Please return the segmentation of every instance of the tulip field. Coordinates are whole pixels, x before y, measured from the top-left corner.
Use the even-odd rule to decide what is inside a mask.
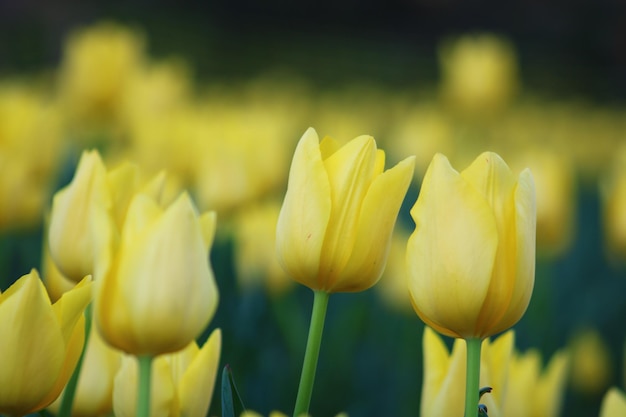
[[[143,21],[102,16],[68,24],[47,41],[48,49],[27,72],[20,69],[38,49],[15,43],[10,48],[16,60],[0,62],[0,416],[155,417],[259,416],[366,417],[625,417],[626,409],[626,106],[616,86],[613,98],[563,92],[554,73],[528,60],[530,47],[500,30],[456,30],[422,44],[410,58],[401,47],[295,29],[293,40],[268,30],[259,52],[246,43],[254,25],[221,43],[220,37],[194,38],[192,29],[202,18],[189,16],[189,26],[155,13]],[[166,28],[180,32],[163,37]]]

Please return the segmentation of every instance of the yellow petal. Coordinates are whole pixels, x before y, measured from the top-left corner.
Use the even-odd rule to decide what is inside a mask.
[[[76,281],[93,272],[93,253],[94,241],[97,237],[90,234],[91,210],[94,205],[109,209],[111,205],[110,197],[106,179],[106,169],[97,151],[85,151],[82,155],[72,182],[54,196],[51,213],[49,236],[50,251],[53,258],[58,267],[65,276]]]
[[[505,314],[494,328],[496,333],[512,326],[522,317],[530,301],[534,285],[536,244],[536,207],[534,182],[529,170],[525,170],[520,174],[515,192],[515,233],[516,239],[515,244],[516,256],[513,284],[513,292]]]
[[[376,159],[376,146],[374,140],[371,136],[360,136],[350,141],[330,156],[324,160],[324,166],[328,175],[330,186],[332,208],[321,255],[319,277],[322,282],[322,289],[332,288],[336,280],[340,277],[343,270],[348,261],[356,239],[356,225],[363,200],[373,178]]]
[[[531,415],[531,410],[536,406],[534,396],[536,384],[539,378],[541,363],[541,357],[537,350],[533,349],[521,354],[514,354],[511,359],[509,373],[509,379],[506,388],[506,398],[503,411],[505,416],[510,417],[527,417]]]
[[[507,165],[498,155],[492,152],[485,152],[475,159],[471,165],[465,170],[461,174],[483,197],[491,209],[496,222],[498,233],[498,247],[493,270],[493,278],[490,283],[489,294],[486,299],[479,317],[479,327],[489,327],[501,320],[514,294],[515,281],[515,272],[517,264],[516,251],[516,240],[514,195],[516,184],[516,179]]]
[[[554,416],[555,417],[561,415],[560,411],[562,406],[563,394],[565,388],[568,366],[568,355],[563,351],[558,351],[552,357],[547,366],[547,368],[535,387],[535,394],[533,398],[534,405],[531,409],[530,417]]]
[[[488,293],[498,242],[498,234],[495,220],[490,207],[475,189],[451,167],[446,157],[438,154],[434,158],[425,176],[418,200],[411,211],[416,227],[407,244],[407,263],[410,274],[409,289],[416,312],[426,323],[447,335],[455,337],[480,337],[482,329],[476,329],[477,319]]]
[[[309,128],[301,138],[295,151],[289,175],[289,182],[283,205],[280,212],[277,225],[276,242],[277,254],[279,261],[287,273],[295,280],[314,289],[318,288],[317,284],[311,281],[311,277],[317,277],[322,248],[331,210],[331,197],[329,180],[322,159],[318,137],[314,129]]]
[[[362,291],[374,285],[378,280],[384,269],[388,254],[393,230],[399,210],[413,175],[415,157],[409,157],[402,161],[392,168],[376,177],[372,183],[363,201],[359,215],[354,245],[348,264],[335,284],[328,289],[331,291]]]
[[[601,405],[599,417],[614,417],[626,415],[626,395],[616,387],[613,387],[608,390],[603,399]]]
[[[150,417],[171,417],[176,410],[177,403],[175,389],[172,379],[170,366],[164,357],[157,357],[152,363],[150,406]],[[115,417],[136,417],[138,374],[138,367],[136,358],[131,356],[126,356],[122,359],[122,363],[114,381],[113,400],[113,406]]]
[[[181,415],[188,417],[202,417],[206,416],[209,410],[219,366],[221,347],[221,329],[216,329],[212,333],[189,366],[180,382],[178,387],[181,409]]]
[[[0,371],[0,412],[12,415],[23,415],[47,405],[42,403],[52,390],[63,365],[65,353],[65,342],[44,287],[34,269],[31,273],[20,278],[0,296],[0,357],[11,359],[4,361]]]
[[[212,247],[216,231],[217,215],[215,211],[211,211],[202,214],[199,219],[202,231],[203,238],[208,252]]]
[[[218,294],[212,271],[208,262],[206,248],[198,218],[188,195],[184,192],[169,208],[150,222],[135,216],[131,207],[124,229],[117,264],[98,287],[96,307],[96,317],[105,340],[118,348],[134,354],[155,354],[172,352],[181,349],[193,340],[205,327],[216,310]],[[143,196],[137,196],[133,203],[143,204]],[[127,223],[135,219],[144,225],[134,226]],[[132,239],[126,234],[128,226]]]

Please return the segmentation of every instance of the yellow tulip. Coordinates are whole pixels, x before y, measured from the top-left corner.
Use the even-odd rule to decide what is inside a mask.
[[[124,163],[108,172],[97,150],[83,151],[73,179],[70,184],[56,193],[53,199],[48,236],[50,253],[58,269],[65,277],[76,282],[84,276],[94,272],[95,252],[99,246],[108,244],[101,241],[106,235],[115,238],[124,221],[130,200],[137,193],[145,193],[161,203],[163,199],[163,192],[165,181],[163,172],[144,182],[137,166],[129,163]],[[117,231],[112,233],[102,233],[101,229],[105,224]]]
[[[84,151],[81,157],[74,178],[68,186],[56,193],[53,199],[48,236],[51,256],[61,273],[68,278],[78,282],[84,275],[93,274],[94,250],[96,237],[91,231],[90,227],[94,220],[93,211],[94,206],[101,206],[107,210],[111,207],[111,200],[106,177],[106,167],[97,151]]]
[[[612,361],[610,350],[600,333],[594,329],[579,330],[570,341],[570,346],[572,357],[572,363],[570,376],[573,390],[586,395],[599,397],[599,395],[607,389],[613,376],[614,365]]]
[[[560,407],[564,396],[566,377],[568,366],[568,355],[562,351],[555,353],[542,373],[541,359],[537,351],[533,349],[523,354],[517,352],[514,346],[515,333],[512,329],[493,340],[483,340],[481,360],[481,386],[491,386],[494,390],[480,399],[487,406],[489,416],[524,417],[557,417],[560,413]],[[461,339],[455,340],[452,351],[448,350],[442,339],[431,329],[426,327],[423,334],[424,376],[422,388],[421,416],[445,417],[463,414],[466,356],[466,345]]]
[[[157,355],[180,350],[196,338],[209,322],[217,307],[218,293],[208,258],[215,230],[215,214],[210,211],[199,217],[187,193],[183,193],[174,203],[164,208],[146,194],[137,194],[131,201],[121,233],[119,245],[104,245],[99,249],[95,271],[96,289],[94,297],[94,319],[105,341],[116,348],[135,355]],[[100,226],[99,234],[105,235],[113,230],[103,221],[96,221],[95,225]],[[114,242],[111,238],[104,237],[101,242]]]
[[[290,170],[288,187],[277,225],[277,252],[279,261],[285,270],[294,280],[315,290],[320,290],[328,293],[362,291],[374,285],[383,271],[389,250],[392,232],[399,209],[413,175],[414,157],[407,158],[392,168],[384,172],[385,153],[377,148],[372,136],[359,136],[341,147],[337,142],[328,137],[320,142],[314,128],[306,131],[297,145]]]
[[[221,347],[221,331],[216,328],[200,350],[195,341],[177,353],[160,356],[153,361],[151,383],[151,417],[205,417],[209,410],[219,363]],[[115,378],[113,398],[114,413],[118,417],[135,417],[136,407],[138,371],[136,358],[127,355],[122,361],[122,365]]]
[[[613,417],[622,416],[626,415],[626,396],[624,392],[615,387],[613,387],[608,390],[603,399],[601,405],[599,417]]]
[[[72,417],[98,417],[110,414],[113,409],[112,399],[113,393],[113,382],[120,365],[122,353],[110,347],[104,342],[94,326],[92,326],[80,372],[72,407]],[[59,412],[63,395],[60,395],[47,409],[55,414]]]
[[[430,327],[425,327],[423,337],[424,371],[421,399],[421,416],[445,417],[459,415],[463,415],[465,397],[466,345],[461,339],[456,339],[451,352],[441,339]],[[493,388],[492,392],[482,397],[480,401],[487,406],[490,416],[502,416],[501,409],[503,403],[507,378],[508,362],[513,351],[514,343],[514,333],[509,331],[493,341],[485,340],[482,347],[480,387],[489,386]]]
[[[536,216],[534,184],[530,172],[526,169],[516,178],[498,154],[486,152],[479,156],[467,169],[460,173],[453,169],[445,156],[437,153],[426,173],[418,199],[411,211],[416,227],[407,244],[407,261],[409,272],[409,290],[415,311],[424,322],[442,334],[463,338],[484,338],[507,329],[516,323],[524,313],[530,300],[534,283]]]
[[[85,278],[72,290],[66,293],[58,302],[51,304],[45,289],[36,270],[32,270],[29,274],[22,276],[5,292],[0,295],[0,357],[5,359],[0,369],[0,412],[15,416],[25,415],[43,409],[57,398],[73,372],[82,350],[84,338],[84,321],[83,312],[91,298],[91,278]]]
[[[293,287],[294,283],[285,273],[276,259],[275,252],[276,225],[280,209],[280,202],[273,200],[267,203],[258,204],[247,207],[237,214],[233,230],[235,242],[234,248],[235,266],[238,284],[243,291],[261,288],[267,290],[270,295],[275,296],[281,295]]]
[[[541,355],[536,349],[532,349],[522,354],[517,352],[512,355],[509,365],[509,376],[505,396],[506,400],[503,410],[506,417],[555,417],[559,416],[564,395],[568,365],[568,355],[563,351],[556,352],[549,362],[544,373],[541,369]]]

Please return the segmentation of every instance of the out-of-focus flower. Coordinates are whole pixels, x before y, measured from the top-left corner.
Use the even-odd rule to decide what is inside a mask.
[[[612,375],[612,361],[610,355],[609,349],[599,333],[594,329],[581,330],[572,338],[570,346],[572,358],[571,367],[571,387],[576,391],[591,396],[597,396],[606,390],[609,385]]]
[[[97,417],[109,415],[113,409],[113,381],[121,363],[122,353],[109,347],[102,339],[96,329],[92,326],[80,372],[72,409],[72,417]],[[55,402],[50,405],[48,409],[55,414],[59,412],[63,395],[60,395]]]
[[[390,151],[397,155],[413,154],[416,158],[416,165],[415,174],[418,179],[422,179],[430,162],[435,154],[440,153],[451,156],[454,150],[459,150],[462,146],[454,144],[453,124],[443,112],[432,104],[419,104],[408,110],[390,133]]]
[[[359,136],[343,146],[329,137],[320,142],[314,129],[310,128],[305,132],[296,148],[289,177],[289,183],[277,225],[277,251],[280,263],[291,278],[312,289],[328,292],[345,292],[362,291],[374,285],[378,280],[384,269],[390,245],[391,237],[400,206],[413,176],[414,157],[407,158],[388,170],[384,172],[384,151],[378,150],[372,136]]]
[[[532,349],[522,354],[517,352],[512,355],[509,365],[508,385],[506,386],[505,401],[502,414],[507,417],[558,417],[560,413],[567,378],[568,362],[568,356],[566,352],[560,351],[554,354],[547,366],[546,370],[542,372],[541,356],[538,350]]]
[[[626,259],[626,145],[615,156],[610,170],[602,177],[600,187],[603,206],[603,217],[604,233],[606,241],[606,246],[610,255],[621,259]]]
[[[59,91],[60,101],[70,125],[80,130],[87,129],[110,129],[117,126],[122,110],[123,99],[132,81],[136,80],[137,73],[141,68],[145,59],[144,53],[145,43],[142,35],[137,31],[109,22],[102,22],[95,25],[82,29],[71,34],[64,45],[63,56],[59,71]]]
[[[443,100],[453,108],[471,116],[485,116],[492,115],[503,109],[511,102],[518,90],[519,86],[516,52],[510,42],[503,38],[490,34],[478,34],[476,35],[466,35],[454,40],[448,40],[442,43],[439,49],[439,58],[442,74],[442,80],[440,90]]]
[[[492,341],[488,339],[483,341],[481,359],[481,375],[480,386],[489,386],[493,388],[492,392],[482,397],[480,401],[487,406],[489,416],[524,417],[558,417],[564,394],[567,369],[567,354],[562,351],[558,352],[551,358],[546,370],[542,372],[540,355],[535,349],[522,354],[514,349],[514,331],[510,330]],[[463,414],[466,361],[465,343],[459,339],[455,340],[451,353],[442,340],[432,329],[425,327],[423,338],[424,366],[424,378],[422,388],[421,416],[445,417]]]
[[[537,250],[539,255],[556,256],[568,249],[572,241],[575,225],[577,201],[575,170],[572,163],[564,153],[554,150],[548,150],[544,148],[535,147],[528,150],[518,158],[517,164],[521,167],[528,167],[533,173],[536,188],[537,230]]]
[[[192,151],[191,165],[195,191],[200,207],[217,211],[221,218],[227,218],[230,213],[275,191],[283,184],[288,172],[289,154],[292,144],[293,130],[288,120],[288,109],[269,107],[254,103],[248,103],[244,105],[240,103],[218,102],[214,98],[201,104],[197,122],[194,126],[196,139]]]
[[[209,410],[219,363],[221,348],[221,330],[215,329],[201,349],[194,340],[182,350],[178,352],[157,357],[152,364],[150,417],[205,417]],[[137,383],[138,375],[137,361],[135,357],[127,356],[122,359],[122,364],[115,378],[113,400],[114,411],[117,417],[132,417],[136,415]]]
[[[293,282],[285,273],[278,262],[275,248],[276,226],[281,206],[275,199],[266,203],[258,204],[248,207],[237,213],[234,226],[234,234],[235,246],[234,250],[235,264],[238,282],[242,289],[247,290],[257,287],[264,287],[272,295],[280,295],[293,286]]]
[[[104,244],[100,241],[106,237],[115,239],[124,221],[127,209],[132,197],[139,192],[147,194],[161,203],[168,200],[163,191],[166,176],[162,173],[147,181],[142,181],[138,167],[127,162],[108,172],[98,152],[94,151],[83,151],[73,179],[70,184],[56,193],[54,197],[50,217],[48,236],[50,254],[61,274],[71,280],[78,281],[81,277],[94,273],[94,250]],[[101,228],[105,225],[115,230],[103,234]]]
[[[460,173],[453,169],[445,156],[438,154],[434,157],[424,179],[418,199],[411,211],[416,227],[407,244],[407,262],[409,270],[409,289],[415,310],[422,320],[439,332],[448,336],[466,338],[484,338],[507,329],[516,323],[524,313],[530,300],[534,283],[535,259],[535,201],[534,184],[530,172],[526,169],[517,178],[502,159],[495,153],[486,152],[480,155],[467,169]]]
[[[109,244],[115,239],[105,237],[114,229],[98,218],[94,223],[100,229],[95,232],[103,236],[102,242],[107,243],[98,248],[94,275],[97,283],[94,298],[94,319],[105,341],[116,348],[135,355],[156,355],[173,352],[181,349],[195,339],[206,326],[215,312],[218,300],[218,294],[208,256],[214,237],[216,216],[212,211],[199,216],[187,192],[166,208],[147,195],[139,193],[135,195],[129,206],[119,240],[119,245]]]
[[[86,278],[52,305],[36,270],[32,270],[29,274],[22,276],[5,292],[0,295],[0,357],[7,359],[0,368],[0,412],[15,416],[21,416],[43,409],[57,398],[73,372],[82,350],[84,339],[84,321],[83,312],[91,298],[91,279]]]
[[[615,387],[611,387],[607,392],[603,398],[601,405],[599,417],[613,417],[622,416],[626,415],[626,394],[622,391]]]
[[[34,88],[26,86],[21,83],[4,81],[0,85],[0,173],[0,230],[32,227],[40,224],[42,211],[49,198],[50,192],[57,175],[61,145],[60,136],[60,122],[58,112],[46,102],[46,98]]]
[[[405,228],[397,227],[394,231],[392,236],[390,250],[386,267],[379,282],[375,287],[377,292],[381,297],[384,303],[390,308],[401,313],[407,313],[414,314],[413,311],[409,294],[407,290],[407,284],[408,274],[406,268],[406,243],[409,237],[409,233]]]
[[[424,372],[421,399],[421,416],[444,417],[463,415],[465,396],[466,351],[466,343],[459,339],[455,340],[451,353],[442,340],[430,327],[425,327],[423,336]],[[485,404],[489,411],[489,416],[497,416],[506,415],[501,413],[508,376],[508,364],[514,348],[514,332],[510,331],[492,341],[486,340],[482,343],[480,387],[489,386],[493,388],[492,392],[482,397],[481,402]]]
[[[94,221],[94,206],[102,206],[104,210],[110,210],[112,204],[106,178],[106,168],[97,151],[85,151],[82,155],[71,183],[66,187],[55,194],[52,205],[48,235],[51,255],[60,272],[68,278],[77,281],[86,275],[93,273],[95,239],[99,238],[92,233],[91,225]]]

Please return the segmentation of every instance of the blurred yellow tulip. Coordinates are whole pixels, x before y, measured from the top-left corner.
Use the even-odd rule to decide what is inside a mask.
[[[218,293],[208,256],[213,240],[216,220],[214,211],[199,216],[188,194],[183,192],[176,201],[164,208],[146,194],[137,194],[130,203],[118,245],[108,244],[98,248],[97,263],[95,269],[94,319],[105,341],[116,348],[135,355],[156,355],[173,352],[182,349],[198,336],[213,316],[218,302]],[[96,232],[103,237],[102,242],[111,242],[115,240],[104,236],[114,230],[105,223],[98,219],[93,223],[101,228]]]
[[[29,274],[22,276],[5,292],[0,295],[0,357],[5,359],[0,369],[0,412],[15,416],[21,416],[43,409],[57,398],[72,374],[83,348],[84,336],[84,322],[83,311],[91,299],[91,279],[87,277],[52,305],[36,270],[32,270]]]
[[[152,365],[151,396],[150,417],[205,417],[209,410],[218,369],[221,349],[221,329],[215,329],[201,349],[194,340],[181,351],[156,358]],[[115,378],[113,400],[114,413],[118,417],[132,417],[136,415],[137,382],[138,376],[137,361],[135,357],[126,356],[122,359],[122,364]]]
[[[448,350],[442,339],[430,327],[425,327],[423,337],[424,373],[421,397],[421,416],[444,417],[463,415],[465,396],[466,353],[466,344],[460,339],[455,340],[452,351]],[[492,392],[482,397],[480,401],[487,406],[490,416],[504,416],[501,411],[508,377],[508,363],[514,348],[514,331],[510,331],[492,341],[484,340],[482,347],[480,387],[488,386],[493,388]]]
[[[516,351],[514,344],[515,334],[512,329],[492,340],[486,339],[482,346],[480,387],[489,386],[493,388],[492,392],[483,396],[480,401],[488,407],[488,416],[523,417],[558,417],[564,395],[568,364],[568,356],[564,351],[556,352],[542,373],[540,356],[534,349],[522,354]],[[465,343],[459,339],[455,340],[451,353],[442,340],[431,328],[425,327],[423,336],[424,376],[422,388],[421,416],[445,417],[463,414],[466,361]]]
[[[72,417],[97,417],[109,415],[113,409],[113,381],[121,362],[122,352],[113,349],[104,342],[94,326],[92,326],[84,356],[72,407]],[[53,414],[58,414],[63,396],[61,395],[48,408]]]
[[[93,234],[92,224],[95,220],[94,215],[94,206],[100,206],[107,211],[111,209],[112,202],[106,179],[107,173],[103,161],[97,151],[84,151],[80,159],[74,177],[70,184],[55,194],[52,205],[48,235],[51,256],[60,272],[66,277],[77,282],[85,276],[93,273],[95,241],[99,236]]]
[[[572,358],[570,378],[571,378],[572,389],[580,393],[591,396],[598,396],[608,388],[613,374],[613,365],[609,348],[598,331],[594,329],[584,329],[577,332],[573,337],[570,344]]]
[[[509,365],[509,376],[505,396],[506,400],[503,409],[503,415],[507,417],[555,417],[559,416],[566,386],[568,366],[568,354],[564,351],[560,351],[554,354],[547,366],[546,370],[542,372],[541,356],[538,350],[532,349],[524,353],[515,352],[512,356]]]
[[[438,154],[434,157],[424,179],[419,197],[411,211],[416,227],[407,244],[407,261],[409,272],[409,289],[415,311],[425,323],[446,336],[466,338],[484,338],[510,328],[522,317],[529,303],[534,283],[536,217],[534,183],[529,171],[525,170],[516,178],[503,160],[495,153],[486,152],[480,155],[467,169],[460,173],[453,169],[445,156]]]
[[[603,227],[608,254],[612,257],[622,260],[626,259],[626,146],[623,146],[616,154],[609,170],[601,179],[600,187],[603,206]]]
[[[377,148],[372,136],[360,136],[341,146],[334,140],[327,137],[320,142],[315,129],[309,128],[304,134],[297,145],[290,170],[288,187],[278,221],[276,238],[279,261],[287,273],[296,281],[312,289],[330,293],[362,291],[374,285],[380,277],[384,269],[389,250],[391,237],[400,206],[413,176],[414,157],[406,158],[394,167],[384,172],[385,153]]]
[[[72,182],[56,193],[53,199],[48,231],[49,251],[60,273],[71,280],[77,281],[84,276],[94,272],[94,250],[107,243],[100,242],[106,237],[115,238],[123,224],[130,201],[137,192],[147,194],[162,204],[166,198],[164,194],[165,174],[159,173],[147,181],[143,180],[140,170],[135,164],[123,163],[108,172],[97,150],[83,151]],[[104,225],[115,230],[107,233],[100,233]]]
[[[518,90],[519,84],[517,70],[517,57],[512,44],[505,39],[492,34],[464,35],[457,39],[444,41],[439,48],[439,57],[442,73],[441,94],[443,99],[454,109],[471,116],[490,116],[505,108],[511,102]]]
[[[58,73],[58,80],[60,103],[72,128],[76,128],[83,133],[92,129],[113,129],[121,114],[125,92],[136,78],[145,60],[145,42],[142,35],[138,31],[110,22],[102,22],[73,32],[65,42],[62,59]]]
[[[278,262],[275,249],[276,225],[280,209],[280,202],[273,200],[266,203],[261,203],[249,206],[237,213],[233,230],[235,243],[234,248],[235,266],[238,284],[244,291],[259,288],[267,290],[270,295],[279,295],[293,287],[294,283],[285,273]]]
[[[608,390],[603,399],[601,405],[599,417],[615,417],[622,416],[626,415],[626,394],[621,390],[615,387],[613,387]]]

